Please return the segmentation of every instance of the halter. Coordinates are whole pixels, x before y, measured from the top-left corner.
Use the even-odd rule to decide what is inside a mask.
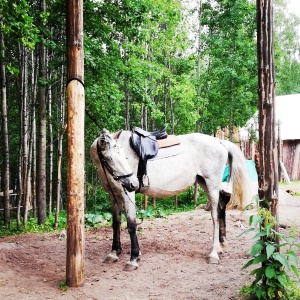
[[[97,141],[97,151],[99,159],[101,163],[102,167],[105,171],[105,168],[116,181],[117,181],[121,179],[129,177],[133,175],[133,172],[130,173],[125,175],[119,175],[119,176],[114,174],[114,170],[112,168],[108,163],[103,154]]]

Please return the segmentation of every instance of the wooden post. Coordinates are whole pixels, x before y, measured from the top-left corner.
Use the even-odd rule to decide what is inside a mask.
[[[279,121],[278,126],[277,141],[278,157],[278,181],[281,182],[282,180],[282,174],[280,164],[281,161],[283,161],[282,157],[282,153],[283,147],[281,136],[281,124]]]
[[[257,30],[258,84],[259,106],[259,154],[260,166],[258,175],[259,191],[259,197],[262,201],[264,199],[269,201],[271,213],[278,219],[277,209],[278,209],[278,156],[275,129],[276,131],[275,112],[275,81],[274,58],[273,29],[273,0],[257,0]]]
[[[148,208],[148,196],[146,195],[144,195],[144,210],[147,210]]]
[[[198,195],[198,184],[196,181],[194,184],[194,205],[196,206],[197,205]]]
[[[152,200],[152,205],[155,210],[156,207],[156,197],[153,197]]]
[[[175,199],[174,204],[176,210],[178,207],[178,195],[175,195]]]
[[[85,157],[84,148],[84,116],[85,108],[84,87],[83,83],[84,77],[83,35],[83,0],[67,0],[67,81],[68,111],[68,163],[67,178],[68,182],[67,191],[67,252],[66,275],[66,282],[68,286],[73,287],[83,286],[84,282],[84,250],[85,246],[84,233],[84,205],[85,201],[84,188],[84,161]]]

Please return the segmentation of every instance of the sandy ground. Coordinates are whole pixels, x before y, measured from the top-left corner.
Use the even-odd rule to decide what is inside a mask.
[[[253,234],[240,235],[248,225],[249,215],[254,214],[254,209],[242,215],[237,211],[227,211],[227,238],[230,246],[220,257],[220,264],[216,265],[208,264],[206,260],[212,245],[212,220],[209,212],[200,209],[192,212],[175,214],[167,218],[144,221],[139,230],[139,236],[142,253],[139,269],[133,272],[122,271],[129,257],[129,237],[125,228],[122,230],[123,252],[118,262],[111,264],[104,264],[103,260],[110,250],[112,232],[111,228],[96,228],[86,231],[85,267],[85,283],[83,287],[62,289],[58,285],[65,280],[66,248],[66,241],[60,239],[58,234],[42,234],[26,235],[0,238],[0,299],[12,300],[31,299],[103,299],[112,300],[119,299],[148,300],[195,299],[199,300],[238,299],[238,293],[243,285],[252,281],[253,277],[249,275],[250,270],[241,270],[242,266],[248,261]],[[284,187],[280,189],[279,197],[279,213],[280,223],[285,227],[280,230],[287,235],[290,226],[295,225],[300,229],[300,196],[296,197],[286,193],[287,189],[300,192],[299,182],[298,185]]]

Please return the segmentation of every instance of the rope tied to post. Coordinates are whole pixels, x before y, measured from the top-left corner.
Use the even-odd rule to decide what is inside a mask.
[[[85,88],[85,84],[84,83],[80,78],[75,77],[71,77],[70,80],[69,78],[66,84],[66,88],[70,82],[74,80],[75,80],[81,83],[84,88]]]

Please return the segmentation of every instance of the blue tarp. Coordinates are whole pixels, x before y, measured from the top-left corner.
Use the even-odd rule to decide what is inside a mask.
[[[252,160],[246,160],[246,164],[249,176],[251,181],[254,182],[258,181],[258,178],[255,166],[255,162]],[[229,182],[229,167],[230,166],[226,165],[223,175],[222,181],[225,182]]]

